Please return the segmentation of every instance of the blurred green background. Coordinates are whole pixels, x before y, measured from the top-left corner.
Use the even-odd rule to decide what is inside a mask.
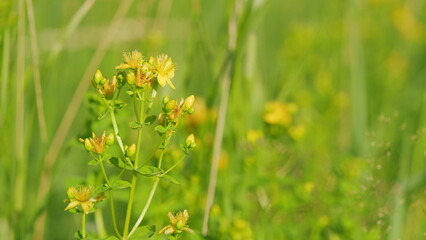
[[[157,230],[168,224],[167,213],[189,209],[190,227],[197,232],[192,235],[186,234],[183,239],[266,239],[424,239],[426,226],[426,64],[426,9],[424,0],[352,0],[344,1],[216,0],[138,0],[73,0],[63,1],[1,0],[0,5],[0,133],[0,239],[71,239],[80,225],[80,219],[64,211],[67,186],[89,181],[96,168],[86,164],[89,158],[77,139],[112,128],[107,120],[97,121],[95,111],[89,103],[94,90],[89,83],[97,67],[110,77],[122,59],[121,53],[137,49],[147,56],[167,53],[178,66],[173,81],[177,90],[161,89],[159,96],[167,94],[174,98],[195,94],[196,98],[196,113],[181,123],[175,143],[177,147],[186,135],[193,132],[197,139],[197,150],[172,174],[181,185],[162,183],[144,222],[157,225]],[[206,202],[217,119],[225,118],[214,203],[210,212],[208,236],[203,238],[201,231]],[[119,112],[117,116],[124,139],[135,139],[135,131],[127,127],[128,114]],[[157,138],[153,131],[144,135],[143,146],[148,161]],[[151,184],[150,178],[140,181],[137,199],[143,203]],[[108,206],[101,204],[107,228],[111,229]],[[118,217],[124,219],[126,202],[118,200]],[[96,232],[94,215],[89,215],[88,232]],[[126,199],[128,192],[124,189],[118,197]],[[174,156],[172,149],[168,155],[170,166]],[[135,205],[135,217],[143,206]],[[220,112],[220,103],[228,108]]]

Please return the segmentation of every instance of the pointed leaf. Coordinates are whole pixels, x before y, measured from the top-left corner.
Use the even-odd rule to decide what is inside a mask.
[[[143,128],[141,127],[145,126],[139,122],[135,121],[131,121],[130,123],[129,121],[129,127],[133,129]]]
[[[146,117],[144,123],[144,125],[148,126],[155,122],[157,118],[157,116],[153,115]]]
[[[109,112],[110,110],[110,108],[107,109],[99,114],[98,116],[98,120],[100,120],[104,118]]]
[[[162,171],[162,170],[156,167],[147,165],[145,165],[137,169],[135,169],[136,172],[144,176],[149,177],[159,175]]]
[[[145,240],[150,238],[155,234],[156,230],[156,229],[155,225],[146,225],[138,228],[136,230],[133,235],[128,239],[131,240]]]
[[[120,239],[115,236],[111,236],[103,239],[106,240],[118,240]]]
[[[123,180],[118,179],[111,182],[111,186],[112,184],[111,188],[114,189],[124,189],[129,187],[132,185],[128,182]]]
[[[124,169],[129,169],[129,170],[133,169],[132,166],[128,165],[125,161],[120,158],[112,157],[109,161],[109,163],[119,168]]]
[[[165,174],[167,175],[163,175],[162,178],[163,179],[168,181],[174,184],[180,184],[177,180],[169,175]]]
[[[116,102],[113,106],[114,109],[120,109],[127,105],[126,103],[122,102]]]
[[[157,131],[160,135],[166,133],[167,131],[167,129],[161,125],[159,125],[154,128],[156,132]]]
[[[97,160],[93,159],[92,160],[88,162],[88,165],[94,166],[99,164],[99,162]]]

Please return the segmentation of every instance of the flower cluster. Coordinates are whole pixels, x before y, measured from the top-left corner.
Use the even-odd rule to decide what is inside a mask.
[[[129,85],[133,85],[139,88],[143,88],[152,87],[157,82],[161,87],[165,87],[166,84],[170,85],[174,90],[176,88],[170,80],[174,77],[175,69],[175,64],[173,63],[171,58],[164,54],[162,54],[155,58],[150,56],[147,60],[140,52],[134,51],[130,53],[124,53],[123,55],[125,62],[115,68],[120,71],[118,73],[122,79],[123,75]]]
[[[150,232],[146,235],[152,236],[156,229],[149,226],[139,226],[145,215],[143,210],[136,222],[131,228],[132,211],[137,181],[141,177],[155,177],[152,189],[143,209],[148,209],[160,180],[178,184],[178,181],[168,174],[196,147],[194,134],[190,134],[186,139],[185,143],[181,145],[184,153],[181,159],[171,166],[167,163],[163,163],[163,156],[167,154],[167,149],[176,130],[180,118],[193,113],[195,97],[192,95],[179,101],[169,100],[167,96],[163,98],[161,113],[153,115],[150,111],[157,97],[158,86],[164,87],[168,85],[175,90],[175,87],[171,80],[175,73],[175,65],[170,57],[164,54],[154,57],[145,57],[138,51],[123,54],[124,62],[115,67],[116,73],[109,79],[103,75],[101,71],[97,70],[93,78],[92,83],[99,95],[93,103],[93,109],[99,109],[98,121],[109,115],[114,133],[107,134],[104,130],[101,136],[93,133],[91,137],[78,139],[90,155],[89,165],[99,167],[99,178],[103,177],[104,182],[96,187],[82,185],[75,187],[69,187],[67,192],[69,205],[64,210],[74,210],[70,212],[82,213],[82,230],[76,233],[80,239],[86,239],[86,215],[94,210],[95,204],[104,199],[104,192],[108,192],[108,201],[110,205],[112,222],[114,230],[114,239],[134,239],[130,236],[141,231]],[[159,123],[154,129],[160,135],[161,141],[158,148],[161,152],[155,166],[146,163],[141,163],[142,139],[143,133],[142,128],[154,124],[155,122]],[[127,122],[131,129],[137,130],[137,142],[126,145],[119,133],[119,125],[115,116],[116,111],[125,110],[128,104],[134,105],[129,110],[135,114],[134,121]],[[130,187],[125,219],[122,233],[120,234],[115,212],[113,192]],[[183,231],[193,232],[186,224],[189,218],[187,210],[175,216],[169,213],[171,224],[161,231],[176,238]],[[127,98],[120,98],[120,92],[126,92],[133,100],[126,102]],[[121,151],[108,151],[111,145],[117,143]],[[108,168],[114,168],[118,174],[110,175],[113,170]],[[125,171],[132,174],[124,174]],[[131,175],[131,182],[128,180]],[[81,206],[81,210],[76,207]]]
[[[106,146],[111,146],[114,142],[114,135],[115,134],[111,133],[107,136],[106,135],[105,130],[102,135],[103,136],[98,136],[94,133],[92,133],[92,137],[86,138],[84,139],[80,138],[79,141],[84,144],[85,149],[90,152],[95,152],[93,153],[101,154],[105,152]]]

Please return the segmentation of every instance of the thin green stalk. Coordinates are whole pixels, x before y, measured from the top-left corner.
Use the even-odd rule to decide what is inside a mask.
[[[151,203],[156,191],[158,184],[160,180],[160,176],[156,176],[156,178],[152,188],[150,192],[146,203],[139,217],[128,236],[129,237],[136,231],[143,219]],[[164,155],[164,151],[166,150],[162,150],[159,161],[158,166],[159,170],[161,168],[162,160]]]
[[[90,10],[96,0],[86,0],[81,6],[78,10],[73,16],[71,20],[67,26],[64,34],[60,40],[54,44],[51,50],[50,54],[48,58],[48,62],[52,62],[53,59],[62,51],[64,44],[64,43],[75,30],[76,30],[80,23]]]
[[[121,236],[118,229],[116,220],[115,209],[113,198],[113,194],[111,188],[111,183],[108,178],[106,172],[103,162],[103,159],[100,159],[100,164],[101,170],[103,174],[104,178],[108,185],[109,189],[110,203],[110,206],[112,218],[114,230],[117,236],[119,236],[121,239]]]
[[[137,174],[133,173],[130,192],[126,214],[125,223],[123,233],[123,239],[127,239],[128,234],[132,208],[133,204],[135,191],[137,182]],[[140,155],[140,148],[142,137],[142,128],[139,128],[138,131],[136,148],[135,159],[134,168],[138,168],[139,161]],[[140,109],[139,122],[143,122],[145,117],[145,94],[144,92],[142,93]]]
[[[32,57],[33,67],[34,87],[36,99],[36,106],[39,125],[42,140],[45,144],[48,139],[46,125],[42,92],[41,77],[40,71],[38,42],[37,39],[35,20],[33,5],[32,0],[26,0],[27,8],[27,12],[30,34],[30,42]]]
[[[147,201],[137,221],[133,227],[131,231],[128,236],[129,237],[135,232],[142,221],[150,205],[156,191],[160,178],[158,175],[155,180],[154,184],[151,190]]]
[[[82,233],[81,231],[82,235],[82,238],[85,239],[86,237],[86,215],[84,212],[82,215]]]
[[[179,164],[183,161],[186,156],[186,153],[182,158],[171,167],[162,174],[163,175],[165,175],[172,170]]]
[[[105,168],[103,163],[103,159],[101,158],[99,162],[100,162],[101,171],[102,171],[104,178],[108,185],[108,187],[111,187],[111,184],[108,177],[107,176]]]
[[[100,238],[105,238],[107,237],[107,233],[105,227],[103,216],[103,212],[102,209],[96,209],[98,210],[94,213],[95,217],[95,222],[97,231]]]
[[[114,111],[112,108],[110,112],[111,119],[113,126],[115,135],[118,143],[123,154],[125,154],[124,146],[121,138],[119,134],[119,130],[117,124]]]
[[[6,114],[7,100],[8,93],[7,89],[9,77],[10,52],[10,31],[8,28],[4,28],[3,35],[2,65],[1,76],[1,88],[0,92],[1,92],[0,117],[0,126],[3,126]]]

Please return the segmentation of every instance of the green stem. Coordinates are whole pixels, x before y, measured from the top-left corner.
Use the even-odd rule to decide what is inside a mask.
[[[117,236],[119,236],[121,239],[121,236],[118,230],[116,219],[114,203],[113,199],[113,195],[111,187],[112,187],[111,183],[107,176],[103,162],[103,161],[102,157],[99,162],[100,162],[100,166],[105,180],[108,185],[109,190],[110,202],[110,206],[112,218],[114,230]]]
[[[103,218],[103,213],[102,209],[96,209],[98,210],[94,213],[95,217],[95,222],[98,234],[101,239],[102,237],[102,239],[107,237],[107,235]]]
[[[109,188],[111,188],[111,184],[107,176],[105,168],[103,163],[103,159],[101,158],[99,162],[100,164],[101,170],[105,179],[106,183],[107,183]]]
[[[118,143],[123,154],[125,154],[125,151],[123,143],[121,138],[119,134],[119,130],[117,124],[114,111],[112,108],[110,111],[111,120],[113,125],[115,135]]]
[[[135,191],[136,190],[137,178],[137,174],[133,173],[131,184],[131,186],[127,208],[125,222],[123,233],[123,239],[127,239],[128,234],[132,209]],[[142,136],[142,128],[139,128],[138,131],[136,148],[135,159],[134,168],[138,168],[139,161],[140,155],[140,148]],[[141,99],[140,111],[139,122],[144,122],[145,114],[145,94],[143,91]]]
[[[112,218],[113,226],[114,230],[116,235],[120,238],[122,237],[120,233],[119,232],[117,225],[115,212],[115,208],[113,198],[113,194],[111,189],[109,190],[110,200],[110,206]]]
[[[82,215],[82,232],[81,230],[82,238],[85,239],[86,237],[86,215],[84,212]]]
[[[163,175],[165,175],[172,170],[179,164],[183,161],[187,154],[185,154],[182,158],[171,167],[162,174]]]
[[[146,203],[139,217],[128,236],[129,237],[136,231],[143,219],[151,203],[157,188],[158,184],[160,180],[160,176],[156,176],[156,178],[152,188],[150,192]],[[162,160],[164,155],[164,151],[166,150],[162,150],[159,161],[158,166],[158,168],[161,168]]]

